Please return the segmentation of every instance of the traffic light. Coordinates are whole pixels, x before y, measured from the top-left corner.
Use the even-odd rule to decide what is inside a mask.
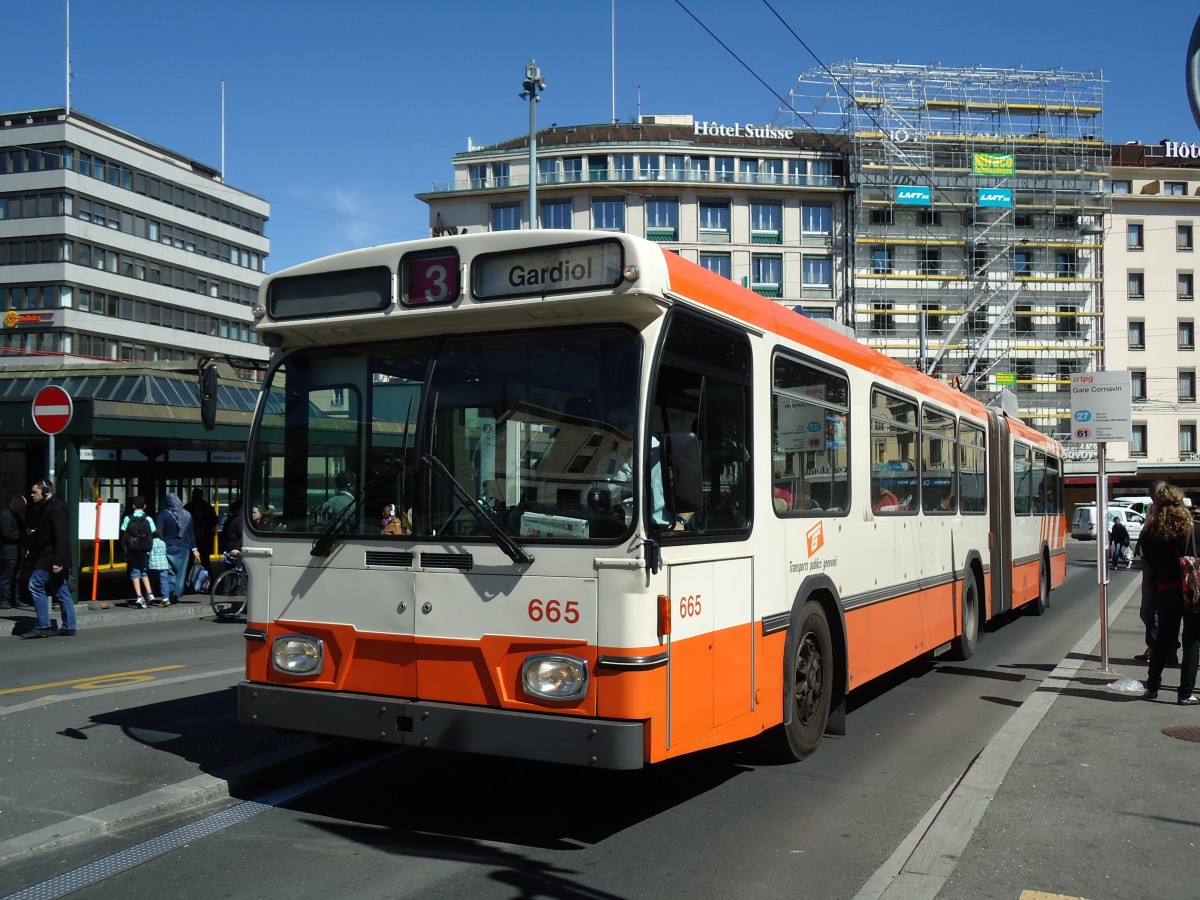
[[[199,382],[201,413],[202,422],[205,430],[211,431],[215,428],[217,405],[218,376],[216,364],[211,362],[203,362],[200,367],[199,374]]]

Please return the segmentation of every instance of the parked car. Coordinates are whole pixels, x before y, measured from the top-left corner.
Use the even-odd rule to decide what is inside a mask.
[[[1136,543],[1146,517],[1131,508],[1115,504],[1106,507],[1106,535],[1111,529],[1112,522],[1117,518],[1121,519],[1129,532],[1131,544]],[[1097,511],[1095,504],[1077,506],[1072,521],[1072,538],[1079,540],[1096,540],[1098,535],[1096,531]]]

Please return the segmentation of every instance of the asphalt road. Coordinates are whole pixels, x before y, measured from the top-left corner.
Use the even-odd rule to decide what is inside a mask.
[[[56,877],[85,897],[162,897],[165,884],[176,897],[554,897],[558,898],[791,897],[853,898],[1098,617],[1093,545],[1071,543],[1068,583],[1056,592],[1046,616],[1016,616],[986,634],[967,663],[921,660],[854,694],[846,737],[828,737],[815,755],[796,765],[771,765],[751,742],[631,773],[612,773],[448,754],[374,748],[323,758],[320,764],[192,808],[165,812],[110,834],[9,861],[0,868],[0,895],[38,885],[28,896],[57,896]],[[299,740],[234,724],[232,687],[238,679],[243,646],[239,628],[201,618],[81,632],[75,639],[10,642],[0,660],[0,754],[9,767],[0,790],[0,842],[205,774],[218,777],[239,761],[278,751]],[[1116,572],[1112,590],[1140,575]]]

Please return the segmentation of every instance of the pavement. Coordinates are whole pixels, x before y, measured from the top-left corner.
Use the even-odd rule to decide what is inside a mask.
[[[85,573],[74,591],[77,625],[79,629],[131,624],[161,620],[213,615],[208,594],[186,594],[179,598],[179,602],[168,607],[151,607],[143,610],[126,604],[135,596],[130,581],[124,570],[102,571],[94,583],[90,573]],[[35,625],[33,609],[0,609],[0,623],[7,620],[13,623],[11,633],[19,635]],[[52,621],[59,625],[59,613],[56,605],[51,612]],[[220,562],[216,561],[210,570],[216,575],[222,571]]]
[[[931,808],[860,891],[855,900],[915,900],[919,898],[961,900],[1084,898],[1088,900],[1195,899],[1200,834],[1200,709],[1175,705],[1178,668],[1167,668],[1158,701],[1141,700],[1145,664],[1132,657],[1143,650],[1143,628],[1139,618],[1140,573],[1115,573],[1109,587],[1108,668],[1101,669],[1100,624],[1094,624],[1060,663],[1033,662],[1015,667],[1040,683],[960,777]],[[76,838],[121,826],[152,810],[204,803],[229,790],[210,779],[178,785],[166,800],[158,792],[120,804],[108,822],[102,809],[69,827],[58,826],[53,841],[36,834],[0,845],[0,862],[61,843],[78,827]],[[206,596],[187,595],[173,607],[142,610],[121,605],[130,595],[127,579],[101,578],[96,600],[77,603],[79,629],[212,614]],[[253,764],[237,774],[243,781],[251,775]],[[302,756],[306,746],[287,751]],[[10,621],[20,611],[4,611]]]

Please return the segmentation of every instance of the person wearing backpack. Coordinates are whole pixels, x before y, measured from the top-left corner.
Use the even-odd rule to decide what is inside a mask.
[[[139,495],[131,499],[132,513],[126,517],[121,526],[125,549],[127,570],[136,596],[131,602],[133,606],[144,609],[149,604],[155,604],[155,599],[149,575],[149,556],[156,530],[154,521],[145,511],[146,499]]]

